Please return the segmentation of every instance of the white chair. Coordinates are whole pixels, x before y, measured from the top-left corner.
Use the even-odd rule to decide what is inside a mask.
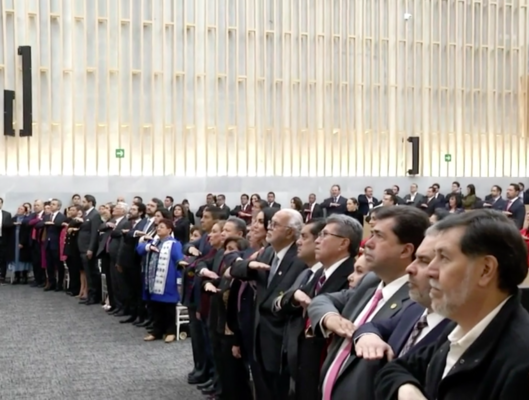
[[[181,333],[181,329],[182,325],[189,324],[189,315],[187,307],[184,306],[180,304],[177,304],[176,309],[176,337],[177,341],[180,340],[185,340],[187,337],[187,333],[183,331]]]

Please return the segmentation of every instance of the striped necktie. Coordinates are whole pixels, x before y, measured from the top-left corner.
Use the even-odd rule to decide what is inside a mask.
[[[404,355],[409,352],[410,349],[414,346],[423,330],[424,328],[428,327],[427,316],[425,313],[416,323],[405,345],[398,356],[400,357]]]

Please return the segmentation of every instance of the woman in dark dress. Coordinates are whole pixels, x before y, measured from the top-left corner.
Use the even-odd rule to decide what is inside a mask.
[[[353,197],[347,200],[347,205],[346,203],[347,211],[345,215],[349,216],[357,220],[361,225],[363,228],[364,222],[364,216],[360,210],[359,209],[359,204],[357,199]]]
[[[192,226],[194,226],[196,225],[195,221],[195,217],[193,213],[190,211],[189,206],[189,202],[187,199],[183,199],[182,203],[181,203],[184,209],[187,214],[187,218]]]
[[[26,284],[28,283],[28,271],[32,270],[31,230],[31,228],[27,225],[22,225],[23,220],[26,216],[28,211],[23,205],[17,208],[17,214],[12,217],[13,228],[9,234],[6,256],[9,270],[14,273],[14,277],[13,284],[17,284],[21,283]]]
[[[190,234],[190,230],[191,224],[187,216],[187,212],[182,204],[176,204],[173,209],[173,237],[177,240],[183,245],[189,242]]]
[[[82,223],[82,207],[77,205],[73,205],[68,208],[67,220],[65,222],[66,226],[64,228],[66,232],[65,236],[64,253],[63,253],[66,258],[66,264],[68,268],[70,280],[68,293],[79,298],[86,298],[88,294],[86,276],[82,266],[82,263],[77,241],[79,228]]]
[[[297,210],[304,219],[303,204],[302,200],[298,197],[296,196],[297,197],[293,197],[290,202],[290,208]]]

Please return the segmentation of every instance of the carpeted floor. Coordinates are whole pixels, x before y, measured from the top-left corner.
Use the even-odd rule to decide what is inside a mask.
[[[78,305],[76,300],[61,293],[45,293],[40,289],[34,289],[27,286],[0,285],[0,399],[13,400],[44,400],[55,399],[99,400],[103,399],[124,400],[205,399],[196,388],[185,383],[187,374],[192,368],[190,339],[170,344],[159,341],[148,343],[143,342],[144,329],[118,323],[119,318],[107,315],[100,306],[90,306]]]

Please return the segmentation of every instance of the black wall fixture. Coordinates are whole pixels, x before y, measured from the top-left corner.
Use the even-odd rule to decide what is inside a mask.
[[[13,125],[14,118],[13,117],[14,102],[15,96],[15,92],[11,90],[4,90],[4,136],[10,136],[15,137],[15,131]]]
[[[417,136],[410,136],[412,137],[408,137],[407,141],[411,143],[412,147],[412,168],[406,172],[410,175],[418,175],[419,173],[420,157],[420,138]]]
[[[32,71],[31,46],[19,46],[18,53],[22,58],[22,74],[23,116],[22,120],[23,124],[22,128],[19,133],[20,137],[32,137]]]

